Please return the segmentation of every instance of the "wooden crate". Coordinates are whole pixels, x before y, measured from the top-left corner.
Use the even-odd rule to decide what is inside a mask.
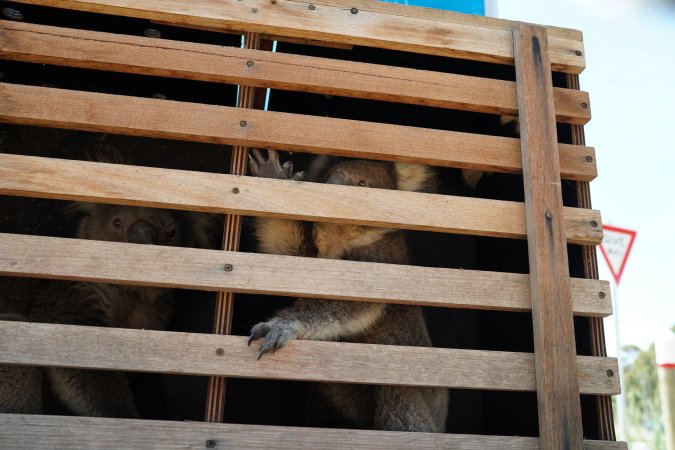
[[[0,446],[23,448],[81,447],[92,448],[254,447],[321,448],[627,448],[614,440],[610,396],[620,392],[616,359],[606,357],[601,318],[612,314],[608,282],[598,281],[594,247],[603,238],[600,212],[590,209],[589,183],[596,175],[595,150],[585,146],[582,127],[590,118],[588,94],[579,90],[578,77],[585,65],[581,32],[363,0],[322,0],[319,4],[292,0],[202,0],[190,3],[161,0],[30,0],[17,3],[153,21],[157,25],[244,35],[242,48],[20,22],[0,21],[0,58],[6,60],[240,86],[236,107],[12,83],[0,83],[0,121],[14,124],[232,145],[229,174],[100,163],[4,153],[0,155],[0,195],[88,201],[226,214],[223,251],[154,247],[7,233],[1,233],[1,275],[108,282],[218,291],[214,335],[10,322],[0,322],[0,363],[87,368],[209,376],[206,423],[16,415],[0,415]],[[537,392],[540,438],[451,434],[433,434],[222,424],[226,377],[430,386],[474,390]],[[294,341],[285,352],[256,360],[244,337],[230,335],[234,295],[244,293],[395,303],[450,308],[532,313],[534,352],[381,346],[331,342]],[[308,259],[239,252],[241,215],[362,224],[418,231],[528,241],[530,274]],[[244,177],[248,147],[424,164],[522,176],[524,201],[391,191],[376,191]],[[520,116],[521,138],[467,132],[409,122],[391,123],[262,110],[262,88],[378,101],[381,108],[405,105],[471,114]],[[464,61],[483,63],[488,72],[498,66],[515,72],[517,81],[450,72]],[[407,58],[400,66],[353,60],[343,56],[365,47]],[[271,38],[281,41],[344,57],[319,57],[268,51]],[[416,55],[446,63],[450,71],[419,70]],[[582,431],[580,394],[586,398],[590,426]],[[577,339],[590,349],[590,354],[577,356],[573,316],[577,316]],[[573,206],[563,206],[561,182],[573,193]],[[556,123],[570,135],[570,143],[557,142]],[[572,263],[584,277],[569,278],[568,244]],[[565,84],[554,88],[550,69]],[[161,269],[147,262],[163,260]],[[236,268],[226,274],[225,263]]]

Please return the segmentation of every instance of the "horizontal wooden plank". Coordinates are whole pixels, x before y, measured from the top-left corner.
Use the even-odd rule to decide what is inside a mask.
[[[266,87],[381,100],[514,116],[518,114],[514,82],[402,68],[229,47],[154,39],[5,21],[0,21],[0,31],[4,36],[0,43],[0,57],[24,61],[106,70]],[[590,118],[588,93],[575,90],[555,88],[557,118],[562,122],[585,124]]]
[[[519,202],[494,200],[379,189],[366,189],[355,187],[174,170],[5,154],[0,154],[0,194],[161,207],[233,214],[356,224],[440,232],[516,238],[525,238],[524,205]],[[602,238],[601,219],[598,211],[574,208],[565,208],[566,232],[570,243],[598,244]]]
[[[369,11],[387,14],[441,21],[510,31],[515,27],[523,22],[491,17],[460,13],[452,11],[426,7],[419,7],[406,4],[384,4],[379,0],[318,0],[316,4],[326,5],[349,8],[356,7],[361,11]],[[583,34],[580,30],[551,26],[545,26],[549,36],[579,40],[583,40]],[[290,0],[305,3],[305,0]]]
[[[319,341],[293,341],[275,353],[258,360],[256,345],[247,346],[247,337],[64,325],[0,321],[0,363],[30,365],[194,375],[212,375],[247,378],[338,382],[368,384],[441,387],[464,389],[519,391],[535,391],[534,354],[524,353],[397,346]],[[608,376],[608,372],[619,374],[615,358],[578,356],[580,394],[617,395],[620,389],[617,375]]]
[[[442,448],[461,450],[539,450],[539,439],[530,437],[470,435],[429,433],[388,432],[380,431],[291,427],[146,420],[76,417],[16,415],[0,414],[0,440],[7,449],[24,449],[29,448],[37,450],[59,448],[116,449],[122,448],[147,449],[202,449],[207,441],[213,441],[217,449],[270,449],[314,450],[320,448],[340,450],[366,449],[370,450],[419,449],[435,450]],[[626,443],[620,442],[585,440],[584,450],[628,450]]]
[[[199,4],[187,5],[180,0],[20,0],[25,3],[163,21],[168,23],[214,27],[228,30],[245,31],[384,48],[506,64],[513,64],[513,41],[508,26],[494,27],[484,21],[476,26],[465,19],[453,22],[406,16],[371,10],[351,10],[354,6],[333,5],[322,3],[313,3],[315,8],[309,9],[310,2],[282,0],[248,0],[244,2],[236,0],[202,0]],[[583,43],[578,39],[554,35],[551,44],[551,61],[553,69],[571,73],[580,73],[585,65]]]
[[[529,311],[531,306],[528,275],[347,261],[184,248],[153,246],[10,234],[0,234],[0,274],[6,275],[133,284],[212,291],[223,291],[350,300],[511,311]],[[608,282],[573,278],[571,282],[574,315],[607,317],[612,311]],[[224,264],[231,264],[234,269],[228,273],[223,270]]]
[[[523,170],[518,139],[312,116],[123,96],[0,83],[0,121],[13,123],[184,140],[330,154],[371,159],[390,160],[500,172],[518,173]],[[577,180],[591,180],[597,175],[594,150],[588,147],[560,144],[561,177]]]

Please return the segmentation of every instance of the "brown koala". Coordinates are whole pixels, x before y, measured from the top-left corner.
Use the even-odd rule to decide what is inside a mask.
[[[282,347],[293,339],[334,340],[392,345],[431,346],[421,309],[415,306],[391,305],[380,303],[297,299],[292,306],[282,310],[269,320],[255,325],[251,331],[249,342],[262,338],[258,358]],[[311,393],[308,407],[316,425],[334,425],[386,430],[444,432],[448,403],[447,389],[337,384],[319,384]],[[402,230],[333,223],[307,223],[289,220],[258,218],[255,223],[260,252],[264,253],[398,264],[408,264],[407,244]],[[434,184],[434,174],[428,167],[412,164],[356,160],[336,162],[330,157],[318,157],[312,165],[307,179],[324,183],[385,189],[430,190]],[[303,180],[304,173],[294,173],[291,162],[280,165],[277,153],[270,150],[268,159],[255,149],[248,165],[253,175],[269,178]],[[316,419],[321,415],[326,416],[322,423]]]
[[[171,317],[174,300],[173,290],[155,287],[47,280],[28,280],[33,283],[29,290],[20,294],[5,295],[11,290],[0,292],[0,304],[10,305],[10,299],[23,296],[20,302],[29,321],[36,322],[160,330],[166,328]],[[76,238],[170,246],[209,246],[210,234],[215,228],[216,220],[212,214],[178,212],[147,208],[87,203],[77,203],[68,208],[68,214],[78,218]],[[43,370],[51,391],[62,404],[75,414],[84,416],[139,417],[126,374],[112,371],[100,371],[50,367]],[[40,399],[42,371],[36,368],[0,366],[0,411],[41,413]],[[26,320],[23,314],[5,318],[12,320]],[[7,278],[2,281],[17,283],[23,280]],[[13,386],[6,389],[1,386]]]

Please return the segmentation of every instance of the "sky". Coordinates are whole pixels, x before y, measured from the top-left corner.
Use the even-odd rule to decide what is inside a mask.
[[[587,144],[596,148],[599,177],[591,183],[592,207],[601,210],[604,223],[635,230],[637,235],[617,292],[621,342],[622,346],[633,344],[645,349],[653,342],[668,336],[670,327],[675,324],[675,147],[673,140],[675,124],[675,6],[665,6],[655,1],[621,0],[490,0],[488,12],[501,18],[578,29],[583,32],[587,66],[580,76],[580,88],[590,93],[592,119],[585,127]],[[616,356],[614,317],[605,320],[608,353]],[[600,279],[612,280],[611,274],[599,252]]]

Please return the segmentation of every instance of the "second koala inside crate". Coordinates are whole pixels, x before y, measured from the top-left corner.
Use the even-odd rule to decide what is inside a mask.
[[[238,423],[302,425],[302,386],[290,380],[433,386],[451,389],[447,432],[475,434],[475,448],[485,448],[489,435],[543,436],[551,430],[536,421],[542,413],[534,368],[546,350],[534,346],[534,333],[552,331],[531,318],[528,261],[526,224],[520,143],[514,131],[499,124],[499,116],[522,116],[517,98],[524,90],[515,83],[513,23],[359,0],[356,15],[336,0],[309,8],[301,2],[285,1],[253,6],[234,0],[205,14],[196,4],[184,11],[172,2],[150,2],[134,10],[112,0],[101,2],[74,1],[63,7],[122,16],[58,15],[57,10],[34,7],[35,23],[2,22],[1,57],[10,61],[6,73],[35,74],[29,69],[40,63],[52,64],[54,75],[64,74],[60,66],[139,74],[132,83],[82,89],[78,82],[114,75],[75,70],[51,87],[30,86],[19,77],[0,87],[4,103],[0,119],[8,123],[231,145],[231,151],[208,155],[202,168],[172,162],[167,152],[159,170],[2,154],[2,194],[130,204],[227,213],[225,250],[238,250],[240,215],[353,223],[407,229],[413,265],[396,267],[346,261],[287,259],[266,255],[120,247],[110,243],[73,244],[51,238],[2,235],[15,266],[3,262],[2,274],[96,279],[124,283],[169,284],[199,290],[221,290],[215,321],[217,332],[233,331],[233,337],[191,335],[189,341],[144,331],[103,330],[109,350],[124,356],[111,363],[100,354],[85,362],[86,348],[68,350],[47,361],[38,358],[39,342],[19,339],[42,330],[33,324],[1,324],[15,338],[7,340],[2,362],[93,367],[109,364],[120,370],[210,375],[206,420]],[[243,344],[251,326],[279,307],[259,293],[424,305],[434,348],[382,347],[375,351],[357,344],[298,341],[269,361],[257,362]],[[595,177],[595,153],[584,145],[581,125],[589,119],[588,95],[578,90],[576,75],[584,64],[580,32],[548,27],[548,46],[554,86],[545,100],[555,104],[563,213],[544,217],[562,228],[568,245],[570,274],[579,278],[597,278],[593,250],[601,235],[599,214],[589,210],[588,182]],[[314,154],[428,164],[437,169],[440,195],[385,191],[348,192],[337,187],[171,170],[179,167],[207,172],[209,163],[230,164],[230,174],[244,174],[249,147],[285,149],[299,170],[309,167]],[[615,362],[604,357],[601,318],[612,312],[604,281],[571,279],[568,303],[574,316],[574,334],[559,337],[577,347],[566,350],[567,361],[576,360],[584,433],[589,439],[613,440],[609,396],[617,391],[617,380],[606,375]],[[71,254],[83,259],[102,253],[118,254],[126,262],[160,260],[172,273],[146,266],[124,271],[108,265],[78,267],[64,256],[58,264],[40,265],[48,255]],[[171,87],[165,96],[185,102],[144,98],[130,87],[152,85],[150,76],[211,82],[193,91]],[[150,19],[167,40],[72,29],[85,21],[109,32],[150,25]],[[245,49],[191,42],[224,30],[244,31]],[[206,429],[226,436],[235,429],[253,439],[275,432],[315,437],[313,429],[215,428]],[[161,359],[134,358],[117,338],[156,344]],[[226,107],[206,104],[226,84],[239,84],[238,96],[229,89]],[[358,448],[368,434],[321,433],[324,440],[349,438]],[[473,187],[465,184],[461,169],[488,171]],[[452,434],[427,437],[429,446],[450,445],[460,437]],[[254,248],[245,222],[241,251]],[[275,54],[264,50],[271,37],[280,41]],[[266,87],[272,88],[268,112],[262,110]],[[388,443],[403,445],[400,435],[382,435]],[[166,424],[179,436],[186,436],[183,426]],[[525,439],[512,445],[538,445],[537,439]],[[526,134],[543,125],[527,122]],[[36,426],[49,418],[25,418]],[[141,149],[134,164],[145,165]],[[213,358],[206,361],[197,356],[205,351]],[[86,426],[102,427],[109,422],[92,422]],[[120,147],[136,138],[119,138]],[[27,171],[43,175],[26,178]]]

